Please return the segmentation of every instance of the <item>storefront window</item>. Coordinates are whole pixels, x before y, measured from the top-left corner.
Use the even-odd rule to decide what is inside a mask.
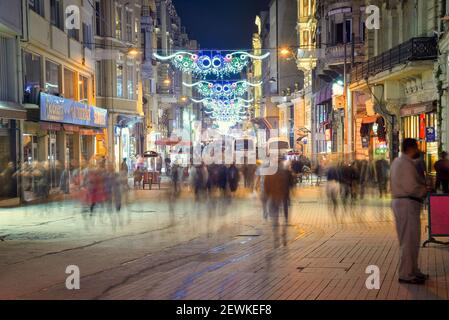
[[[23,62],[24,71],[23,69],[24,77],[24,102],[37,104],[38,102],[37,100],[39,91],[41,87],[41,80],[42,76],[41,67],[41,57],[37,55],[28,52],[24,52],[23,55],[24,64]]]
[[[89,101],[88,100],[88,78],[84,77],[85,76],[80,76],[79,79],[79,96],[80,102],[86,103],[86,105]]]
[[[46,61],[46,79],[45,90],[50,94],[55,95],[59,95],[60,93],[60,65],[54,63],[50,61]]]
[[[434,173],[434,164],[438,159],[438,138],[436,135],[437,131],[438,133],[436,112],[422,114],[409,116],[403,118],[403,138],[412,138],[417,140],[419,145],[420,149],[424,154],[427,170],[430,173]]]
[[[75,97],[75,74],[72,70],[64,69],[64,97],[70,99],[74,99]]]

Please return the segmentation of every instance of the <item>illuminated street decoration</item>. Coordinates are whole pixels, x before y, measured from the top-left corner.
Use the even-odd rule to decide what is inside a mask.
[[[258,56],[246,52],[240,51],[229,53],[224,56],[220,53],[210,55],[189,53],[185,51],[180,51],[168,56],[164,56],[154,53],[154,57],[162,61],[170,61],[176,68],[185,73],[191,74],[197,77],[204,79],[211,75],[219,78],[223,78],[230,75],[240,73],[250,63],[251,59],[256,60],[262,60],[268,57],[270,53]]]
[[[196,100],[192,99],[194,102],[203,103],[206,109],[204,112],[221,128],[226,127],[231,127],[242,121],[246,119],[247,110],[250,106],[248,103],[252,102],[252,99],[246,100],[242,98],[230,99],[217,99],[205,98],[201,100]],[[217,124],[222,123],[219,125]]]
[[[204,98],[200,100],[194,99],[190,99],[195,103],[203,103],[206,107],[217,108],[241,107],[247,108],[249,107],[249,103],[253,102],[253,98],[248,100],[242,98],[230,99],[225,99],[227,98],[222,99]]]
[[[207,98],[215,98],[219,99],[224,97],[229,98],[236,97],[240,97],[245,95],[250,87],[256,87],[261,86],[262,82],[254,84],[246,81],[228,82],[222,82],[224,81],[216,82],[201,81],[191,84],[183,83],[184,86],[189,87],[195,87],[201,96]]]

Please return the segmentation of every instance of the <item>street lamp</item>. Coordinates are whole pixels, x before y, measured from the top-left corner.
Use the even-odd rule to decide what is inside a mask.
[[[127,54],[130,56],[135,57],[140,53],[138,49],[136,48],[129,48]]]
[[[290,48],[286,47],[281,47],[283,48],[280,48],[279,52],[282,57],[286,58],[290,58],[292,56],[292,52]]]

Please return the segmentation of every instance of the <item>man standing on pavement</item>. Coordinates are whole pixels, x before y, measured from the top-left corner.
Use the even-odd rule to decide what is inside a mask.
[[[396,225],[400,248],[399,279],[399,283],[418,284],[424,284],[428,277],[419,270],[418,261],[420,242],[421,225],[420,216],[423,202],[428,190],[425,181],[418,172],[415,161],[419,158],[419,149],[416,139],[404,139],[402,147],[402,155],[393,161],[391,168],[391,188],[393,199],[392,204]]]

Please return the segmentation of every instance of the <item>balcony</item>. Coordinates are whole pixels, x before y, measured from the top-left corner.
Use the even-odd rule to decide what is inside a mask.
[[[352,46],[351,42],[346,44],[341,44],[329,46],[325,49],[325,55],[324,60],[327,66],[334,65],[339,65],[344,64],[345,60],[345,45],[346,47],[346,62],[349,63],[351,62],[352,50]],[[354,62],[359,63],[365,61],[365,57],[364,50],[365,50],[364,43],[355,43],[354,46]]]
[[[413,38],[377,56],[372,58],[365,62],[354,67],[351,72],[351,82],[353,83],[368,78],[384,71],[391,70],[396,66],[413,61],[432,60],[437,59],[438,54],[437,41],[435,37],[420,37],[418,38]]]

